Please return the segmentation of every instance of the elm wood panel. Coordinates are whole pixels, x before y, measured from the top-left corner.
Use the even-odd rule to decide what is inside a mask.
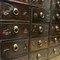
[[[12,3],[8,3],[4,2],[6,3],[2,3],[2,5],[3,11],[2,9],[3,13],[2,11],[3,19],[8,19],[8,20],[12,19],[15,20],[28,21],[30,20],[30,13],[29,6],[20,4]],[[17,15],[15,15],[16,12]],[[14,12],[13,13],[13,11],[14,11]]]
[[[21,55],[22,56],[24,54],[28,53],[28,40],[26,39],[17,39],[19,40],[11,41],[6,42],[8,41],[2,41],[1,44],[1,52],[2,58],[7,59],[15,58]]]
[[[1,30],[0,28],[0,37],[1,35],[0,39],[6,39],[19,38],[29,38],[29,24],[4,24],[0,25]]]

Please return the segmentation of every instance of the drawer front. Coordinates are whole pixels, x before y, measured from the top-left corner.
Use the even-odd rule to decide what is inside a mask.
[[[57,46],[51,47],[49,49],[49,58],[54,57],[58,55],[59,55],[60,51],[60,48],[58,44]]]
[[[32,38],[30,43],[30,47],[31,51],[34,51],[39,50],[44,48],[48,48],[48,37],[42,37],[38,38]]]
[[[44,21],[43,22],[47,20],[46,17],[47,13],[45,9],[43,8],[33,8],[33,18],[32,22],[36,22],[34,23],[38,22],[37,23]]]
[[[53,10],[52,13],[52,17],[51,15],[52,21],[52,23],[59,23],[60,21],[60,9],[56,9],[58,10]]]
[[[44,24],[40,23],[41,24],[32,24],[31,31],[31,37],[35,37],[46,36],[48,35],[49,25],[48,24]]]
[[[28,40],[26,39],[18,39],[20,40],[12,41],[7,41],[9,42],[5,41],[2,41],[1,46],[2,52],[1,50],[2,58],[6,59],[13,58],[14,58],[20,55],[22,55],[28,53]]]
[[[3,19],[8,20],[12,20],[10,19],[14,20],[18,21],[17,20],[24,22],[29,22],[30,18],[30,13],[29,6],[20,4],[10,3],[2,2],[2,8],[3,10],[2,11]]]
[[[0,29],[1,27],[0,31],[1,31],[0,35],[1,37],[0,38],[2,39],[6,39],[19,38],[29,38],[29,24],[12,24],[8,23],[10,24],[0,24]]]
[[[52,11],[51,11],[52,23],[54,23],[58,22],[59,24],[60,20],[60,0],[52,0],[52,6],[51,7]]]
[[[52,24],[50,32],[51,35],[59,35],[60,33],[60,24]]]
[[[43,50],[33,53],[30,54],[30,56],[29,60],[47,60],[47,52],[48,52],[46,48],[45,50]]]
[[[49,44],[49,46],[54,46],[60,44],[60,36],[53,36],[55,37],[50,37]]]

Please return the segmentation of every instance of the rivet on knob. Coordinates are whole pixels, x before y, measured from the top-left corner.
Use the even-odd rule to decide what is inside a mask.
[[[14,32],[17,33],[19,32],[19,30],[18,26],[14,26]]]
[[[16,53],[19,49],[18,45],[16,44],[14,44],[13,47],[14,51],[16,51]]]
[[[16,8],[13,9],[13,14],[16,15],[20,14],[19,13],[19,10]]]

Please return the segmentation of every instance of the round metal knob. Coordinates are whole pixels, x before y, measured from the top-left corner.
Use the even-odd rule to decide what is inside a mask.
[[[43,12],[40,12],[40,17],[43,18],[45,17]]]
[[[60,18],[60,14],[58,13],[57,12],[56,16],[59,20]]]
[[[41,56],[41,54],[39,54],[36,56],[40,58]]]
[[[16,8],[13,9],[13,14],[16,15],[20,14],[19,13],[19,10]]]
[[[42,46],[42,41],[40,39],[38,42],[39,47],[40,46]]]
[[[58,40],[58,39],[55,37],[54,39],[57,44]]]
[[[57,4],[60,8],[60,1],[57,1]]]
[[[57,54],[56,53],[57,49],[55,47],[53,50],[53,53]]]
[[[18,26],[14,26],[14,32],[17,33],[19,32],[19,30]]]
[[[39,32],[43,33],[41,32],[43,32],[43,27],[41,26],[39,26]]]
[[[14,44],[13,47],[14,51],[16,51],[16,53],[19,49],[18,45],[16,44]]]
[[[59,31],[59,27],[57,26],[55,26],[56,31]]]
[[[41,59],[41,54],[38,54],[37,56],[37,60],[41,60],[42,58]]]

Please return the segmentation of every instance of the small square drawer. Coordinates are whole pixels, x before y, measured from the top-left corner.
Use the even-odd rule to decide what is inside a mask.
[[[2,2],[2,12],[3,20],[7,20],[12,21],[10,20],[14,20],[18,21],[16,20],[23,22],[31,22],[29,21],[30,19],[30,10],[28,5],[25,5],[14,3],[11,2],[11,3]]]
[[[58,44],[57,46],[51,47],[49,49],[49,53],[48,57],[51,58],[56,56],[60,54],[60,46]]]
[[[41,23],[39,24],[32,24],[31,31],[31,37],[33,38],[43,36],[47,36],[48,34],[49,26],[50,25]]]
[[[30,53],[30,55],[29,60],[47,60],[47,53],[48,53],[47,49],[43,49],[45,50],[41,50],[36,52]]]
[[[32,38],[30,42],[30,51],[36,51],[41,49],[48,48],[48,37],[42,37],[38,38]]]
[[[1,36],[0,39],[7,39],[20,38],[29,38],[29,24],[19,23],[20,24],[13,23],[9,24],[11,23],[7,24],[9,23],[3,24],[4,23],[0,24],[0,29],[1,27],[0,32],[1,32],[0,35]]]
[[[52,24],[50,28],[50,35],[54,36],[55,35],[59,35],[60,33],[60,24],[59,23],[57,24]]]
[[[14,58],[20,55],[27,54],[28,52],[28,40],[26,39],[20,39],[13,41],[11,40],[7,42],[8,41],[2,41],[1,44],[1,50],[2,58],[6,59],[13,58]]]

